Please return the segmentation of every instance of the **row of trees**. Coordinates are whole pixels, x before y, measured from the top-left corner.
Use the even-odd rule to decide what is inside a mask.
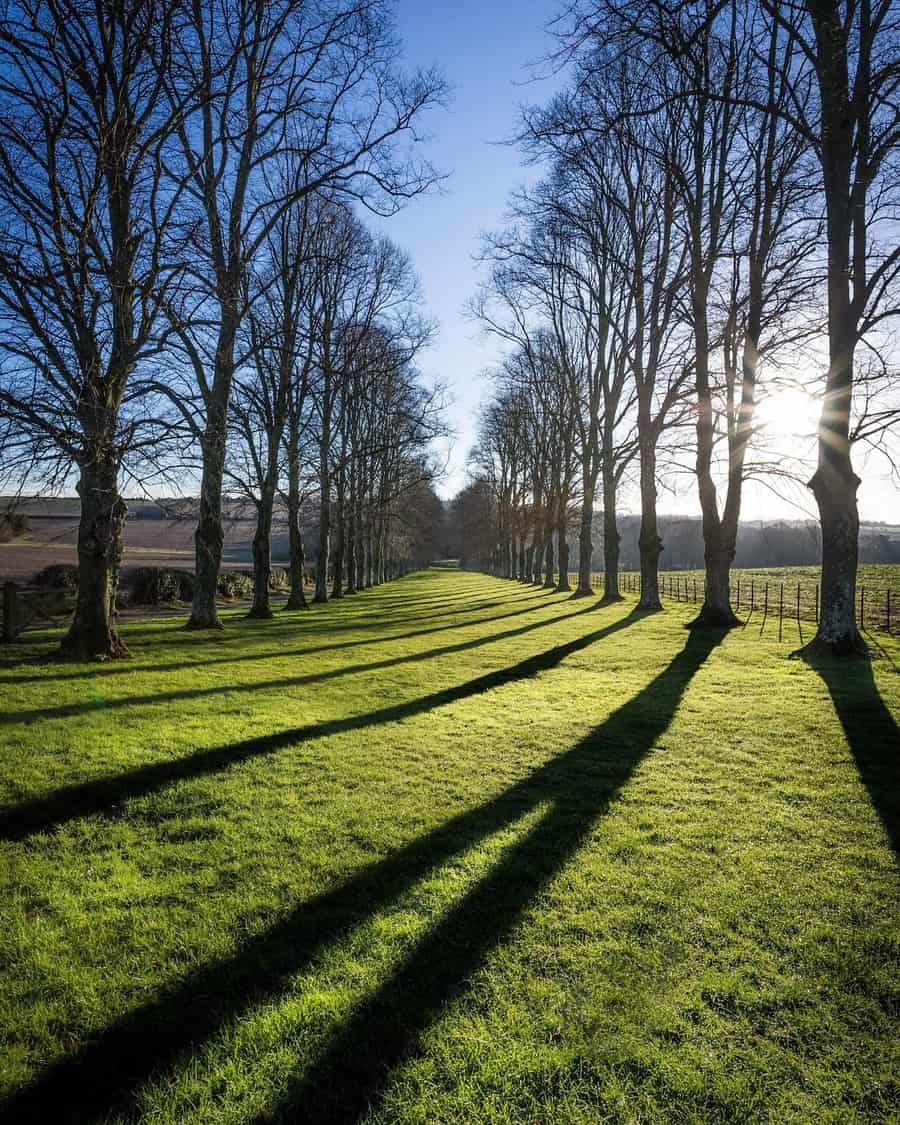
[[[495,566],[506,575],[569,588],[566,532],[573,506],[581,516],[578,594],[590,593],[591,522],[596,505],[603,509],[605,598],[618,598],[617,489],[631,467],[641,486],[641,607],[659,610],[657,571],[662,544],[656,510],[660,451],[684,448],[690,427],[705,546],[705,599],[694,626],[733,626],[729,580],[758,401],[765,384],[824,336],[828,340],[816,471],[809,484],[819,507],[822,538],[822,608],[818,632],[808,652],[864,653],[854,614],[859,524],[851,449],[854,439],[871,439],[893,421],[894,411],[870,392],[889,386],[889,321],[899,313],[900,250],[896,239],[900,137],[896,98],[900,69],[900,16],[889,0],[740,3],[736,0],[583,0],[559,24],[560,56],[572,70],[572,82],[548,105],[525,113],[520,140],[527,154],[545,171],[537,186],[514,197],[510,229],[487,240],[488,278],[474,304],[474,314],[508,346],[472,457],[478,481],[463,499],[472,520],[483,520],[487,495],[495,516]],[[853,415],[854,374],[861,342],[887,377],[879,386],[870,379]]]
[[[400,497],[427,484],[426,445],[437,423],[436,403],[419,382],[414,362],[431,329],[416,311],[418,294],[411,264],[393,244],[368,232],[354,213],[359,204],[384,215],[435,183],[435,170],[413,156],[421,116],[444,98],[444,83],[434,72],[401,73],[390,5],[383,0],[217,0],[201,5],[173,0],[7,0],[0,12],[0,394],[3,467],[33,481],[40,472],[58,483],[76,473],[81,506],[77,607],[63,652],[78,658],[125,655],[113,618],[125,515],[121,481],[176,467],[200,478],[195,590],[190,625],[201,629],[218,625],[215,596],[223,549],[223,498],[229,488],[250,497],[257,509],[254,615],[268,615],[269,542],[275,505],[287,506],[292,546],[292,605],[303,605],[300,505],[314,491],[320,506],[316,599],[326,599],[330,549],[334,594],[381,580],[414,553],[397,507]]]

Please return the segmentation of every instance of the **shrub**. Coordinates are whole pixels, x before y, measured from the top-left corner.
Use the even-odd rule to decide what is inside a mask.
[[[135,603],[150,605],[158,605],[180,600],[189,600],[193,595],[193,575],[189,572],[168,568],[145,567],[135,570],[132,579],[132,596]]]
[[[290,585],[290,574],[285,568],[275,567],[271,571],[269,585],[271,590],[282,591],[289,589]]]
[[[63,588],[48,588],[43,592],[33,593],[27,593],[21,598],[20,611],[22,627],[27,623],[34,621],[51,620],[69,615],[74,610],[74,599],[71,591]]]
[[[0,540],[4,540],[23,536],[28,530],[29,524],[27,514],[8,510],[0,515]]]
[[[247,572],[235,571],[222,571],[219,576],[217,590],[220,596],[230,599],[235,598],[243,598],[252,596],[253,590],[252,578]]]
[[[34,581],[37,586],[44,589],[73,591],[77,589],[78,583],[78,567],[72,564],[59,563],[46,566],[36,575]]]

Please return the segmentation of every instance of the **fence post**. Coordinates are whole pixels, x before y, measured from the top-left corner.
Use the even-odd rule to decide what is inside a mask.
[[[780,583],[779,606],[779,643],[782,639],[783,619],[784,582]]]
[[[860,628],[862,631],[865,627],[865,590],[864,586],[860,586]]]
[[[738,578],[737,583],[737,609],[740,613],[741,601],[741,585],[740,578]]]
[[[751,579],[751,614],[755,609],[755,580]]]
[[[890,635],[891,627],[891,603],[890,588],[886,592],[886,632]]]
[[[11,644],[15,639],[15,617],[16,587],[13,581],[5,581],[3,588],[3,603],[2,636],[3,642]]]
[[[797,621],[800,644],[803,645],[803,638],[801,618],[801,589],[799,581],[797,587],[797,597],[796,601]]]
[[[815,601],[815,620],[818,625],[819,619],[819,586],[820,585],[816,584],[814,597]]]

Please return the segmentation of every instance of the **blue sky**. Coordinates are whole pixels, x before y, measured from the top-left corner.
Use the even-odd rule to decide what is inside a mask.
[[[441,325],[437,342],[421,359],[425,375],[451,385],[453,400],[449,413],[456,435],[450,451],[451,465],[439,491],[452,496],[465,480],[465,459],[472,440],[477,405],[487,390],[478,373],[498,357],[497,345],[481,338],[477,325],[465,320],[464,305],[476,287],[477,275],[473,256],[478,251],[480,231],[500,226],[509,192],[531,175],[514,148],[500,143],[515,131],[519,105],[548,99],[561,80],[532,80],[535,71],[528,64],[541,60],[553,42],[544,29],[557,7],[546,0],[519,0],[515,3],[467,0],[451,3],[398,0],[398,29],[405,43],[407,66],[439,66],[454,89],[449,109],[431,114],[427,130],[433,137],[426,150],[430,159],[450,175],[442,194],[418,200],[383,224],[387,233],[410,253],[421,277],[427,305]]]

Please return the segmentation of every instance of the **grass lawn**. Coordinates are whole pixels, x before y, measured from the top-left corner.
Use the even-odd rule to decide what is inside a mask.
[[[0,1070],[5,1122],[266,1122],[704,1122],[900,1122],[900,879],[897,866],[900,643],[888,637],[872,666],[811,668],[785,659],[791,645],[741,632],[703,638],[682,629],[696,607],[671,603],[663,615],[635,615],[633,599],[607,608],[491,578],[435,569],[328,606],[259,623],[228,616],[221,636],[186,633],[170,618],[125,627],[135,659],[125,666],[61,666],[30,660],[54,640],[48,635],[0,652],[0,833],[3,851],[0,932]]]

